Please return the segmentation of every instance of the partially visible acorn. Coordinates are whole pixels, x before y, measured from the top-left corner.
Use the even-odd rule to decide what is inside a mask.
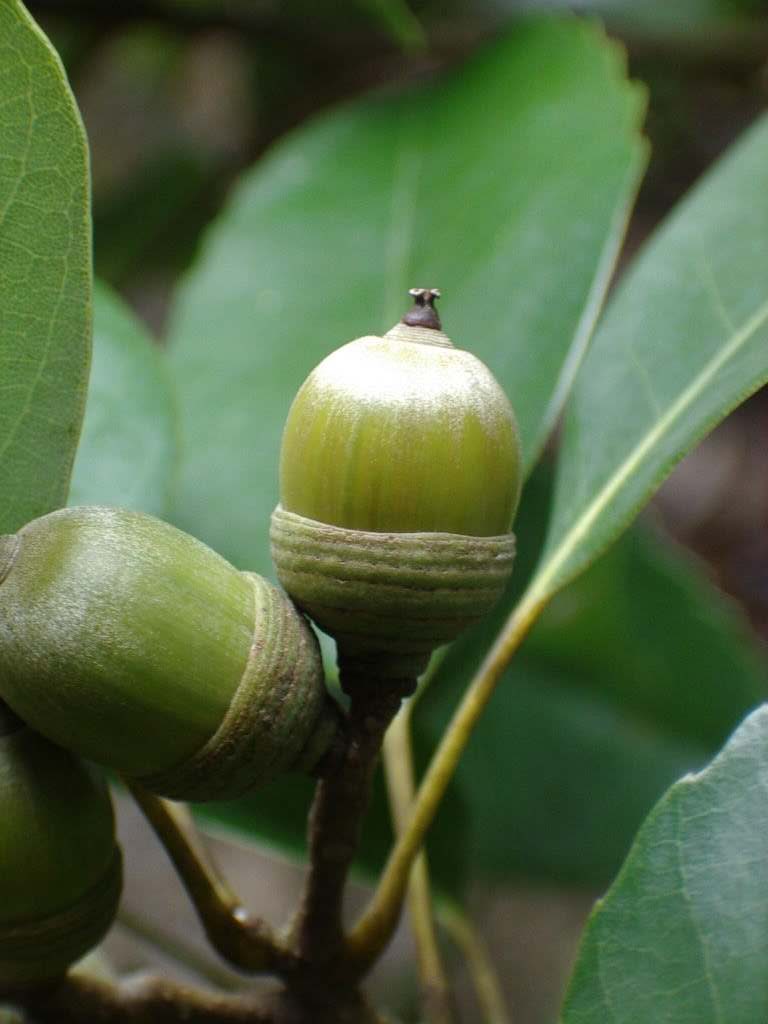
[[[142,782],[146,788],[172,798],[191,800],[232,799],[289,769],[311,769],[325,751],[337,726],[335,708],[326,694],[316,638],[304,618],[276,587],[254,574],[240,572],[201,542],[154,517],[121,509],[83,507],[60,510],[27,524],[18,534],[0,537],[0,695],[29,725],[63,747]]]
[[[280,466],[280,503],[272,515],[272,554],[281,583],[301,608],[338,641],[341,671],[381,679],[415,677],[423,669],[432,650],[484,615],[502,593],[512,568],[514,541],[511,527],[521,488],[521,456],[517,425],[509,401],[488,368],[471,353],[455,348],[443,331],[434,305],[437,289],[411,289],[416,306],[383,337],[366,336],[346,344],[323,360],[301,387],[289,411],[283,437]]]
[[[114,920],[121,889],[121,855],[115,840],[113,811],[106,787],[76,756],[54,745],[32,731],[0,703],[0,996],[56,980],[100,941]]]

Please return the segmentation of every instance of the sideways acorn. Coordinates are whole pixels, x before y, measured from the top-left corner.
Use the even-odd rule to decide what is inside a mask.
[[[283,436],[280,465],[280,502],[271,519],[272,554],[281,583],[301,608],[338,641],[340,670],[377,678],[417,677],[432,651],[484,615],[500,596],[511,573],[515,544],[511,526],[521,491],[521,453],[517,426],[510,403],[488,368],[472,354],[455,347],[442,329],[434,304],[437,289],[412,289],[415,307],[383,337],[367,336],[348,343],[325,358],[302,385],[290,409]]]
[[[121,855],[115,841],[113,811],[106,787],[78,758],[38,736],[0,703],[0,997],[57,979],[100,941],[114,920],[121,889]]]
[[[141,782],[147,789],[172,798],[197,801],[234,798],[287,770],[311,770],[328,747],[336,728],[336,708],[327,696],[316,638],[303,617],[278,589],[255,574],[241,572],[199,541],[154,517],[121,509],[84,507],[61,510],[28,523],[18,534],[0,537],[0,695],[26,723],[59,745]]]

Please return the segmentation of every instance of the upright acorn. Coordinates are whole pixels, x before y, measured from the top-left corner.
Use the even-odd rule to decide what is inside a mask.
[[[120,509],[84,507],[60,510],[27,524],[18,534],[0,537],[0,696],[31,726],[54,742],[137,780],[156,793],[185,800],[230,799],[291,768],[312,768],[326,748],[335,728],[335,711],[326,695],[316,639],[303,617],[280,591],[261,577],[239,571],[199,541],[154,517]]]
[[[0,997],[28,987],[56,979],[100,941],[115,916],[121,888],[121,855],[115,841],[113,813],[107,789],[76,757],[38,736],[0,703]]]
[[[379,678],[414,678],[424,667],[432,650],[484,615],[500,596],[511,571],[515,544],[511,526],[520,495],[520,446],[515,418],[507,397],[487,367],[472,354],[455,347],[443,331],[434,305],[437,289],[412,289],[415,307],[383,337],[367,336],[348,343],[322,361],[303,384],[290,409],[283,437],[280,466],[280,503],[272,515],[272,553],[281,583],[301,608],[338,641],[341,671]]]

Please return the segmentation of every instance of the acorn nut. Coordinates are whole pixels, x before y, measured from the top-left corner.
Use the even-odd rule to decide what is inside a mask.
[[[100,941],[114,920],[121,889],[121,855],[115,840],[112,806],[106,787],[76,756],[54,745],[32,731],[0,703],[0,997],[55,980]]]
[[[0,696],[35,730],[67,749],[137,780],[152,791],[171,798],[189,800],[232,799],[283,772],[294,769],[311,770],[327,748],[336,729],[336,710],[325,689],[317,641],[306,620],[277,588],[255,574],[241,572],[201,542],[152,516],[114,508],[81,507],[61,510],[32,521],[15,535],[0,537]]]
[[[338,641],[340,668],[380,678],[416,676],[426,665],[430,652],[485,614],[501,595],[513,566],[514,538],[510,528],[521,493],[521,453],[517,426],[510,402],[488,368],[476,356],[455,347],[443,331],[433,301],[440,295],[436,289],[412,289],[415,307],[383,337],[365,336],[345,345],[325,358],[302,385],[289,411],[283,437],[280,466],[280,502],[272,516],[272,553],[280,581],[298,605]]]

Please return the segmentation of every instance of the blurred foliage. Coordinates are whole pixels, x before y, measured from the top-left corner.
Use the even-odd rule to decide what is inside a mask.
[[[328,104],[382,84],[395,86],[455,62],[514,18],[532,10],[568,10],[605,17],[610,29],[628,45],[634,72],[652,86],[648,128],[656,153],[641,202],[639,228],[669,205],[764,103],[767,80],[759,72],[767,51],[768,17],[762,0],[650,0],[641,4],[620,0],[485,0],[481,3],[389,0],[347,0],[337,3],[200,0],[137,0],[119,5],[105,5],[99,0],[31,0],[29,8],[43,19],[70,70],[89,130],[94,160],[97,252],[100,274],[130,292],[156,327],[162,325],[174,275],[191,261],[200,231],[217,211],[234,179],[275,139]],[[197,63],[213,99],[206,110],[190,67]],[[144,243],[140,226],[129,223],[144,199],[150,199]],[[105,109],[97,97],[117,96],[117,103]],[[428,41],[429,51],[420,54],[421,25]],[[238,114],[229,115],[233,97]]]

